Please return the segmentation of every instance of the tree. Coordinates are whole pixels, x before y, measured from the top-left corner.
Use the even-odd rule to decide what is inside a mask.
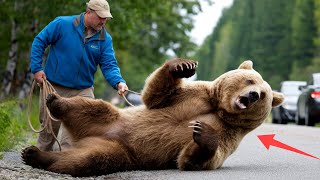
[[[121,1],[109,0],[109,2],[114,18],[107,23],[106,27],[112,36],[117,59],[123,75],[130,87],[137,90],[141,88],[147,75],[160,65],[165,60],[169,58],[167,52],[172,51],[174,56],[188,58],[196,46],[190,39],[188,35],[193,26],[193,21],[192,16],[202,11],[198,0],[180,0],[168,1],[164,0],[144,1],[140,0],[136,1]],[[37,31],[41,30],[46,25],[57,16],[62,15],[66,15],[79,14],[85,11],[85,1],[72,0],[64,1],[60,0],[48,1],[28,0],[30,1],[15,0],[18,6],[16,12],[13,8],[14,1],[1,1],[0,21],[1,27],[0,36],[5,42],[0,45],[4,49],[0,53],[0,58],[3,59],[0,64],[0,73],[3,74],[7,62],[10,43],[5,43],[8,41],[11,34],[7,29],[11,29],[10,19],[16,19],[18,25],[17,42],[19,49],[17,53],[17,60],[14,77],[17,77],[12,82],[12,87],[10,93],[14,95],[18,92],[22,85],[25,77],[31,77],[27,75],[29,62],[28,57],[29,50],[33,39],[35,35],[31,28],[35,21],[38,22]],[[96,83],[95,88],[101,88],[101,83]],[[0,79],[4,79],[1,74]]]
[[[292,23],[292,47],[293,58],[295,62],[293,65],[293,70],[290,75],[290,79],[307,80],[309,75],[304,69],[308,66],[312,64],[312,60],[314,56],[315,51],[314,38],[316,35],[316,27],[314,21],[314,12],[316,12],[314,8],[314,0],[296,0],[293,16]]]

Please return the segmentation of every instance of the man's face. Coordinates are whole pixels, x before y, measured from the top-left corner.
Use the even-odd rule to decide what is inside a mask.
[[[89,16],[88,15],[89,19],[88,17],[89,22],[89,26],[97,31],[101,30],[104,26],[107,20],[107,18],[103,18],[99,17],[95,11],[94,10],[90,10],[86,13],[90,13],[88,14]]]

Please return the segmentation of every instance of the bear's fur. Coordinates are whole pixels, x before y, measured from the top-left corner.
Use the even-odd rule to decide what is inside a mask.
[[[72,148],[61,152],[44,152],[33,146],[26,148],[22,151],[23,161],[30,166],[54,172],[69,174],[73,176],[87,176],[107,174],[120,171],[135,170],[149,170],[175,168],[182,170],[211,170],[221,167],[226,158],[234,152],[245,135],[263,123],[273,107],[282,103],[283,95],[274,91],[252,67],[252,61],[246,61],[241,64],[238,69],[227,72],[213,81],[185,81],[181,78],[193,76],[198,62],[176,58],[167,62],[150,75],[142,92],[143,105],[124,109],[119,109],[108,102],[81,97],[65,98],[61,97],[57,94],[50,94],[47,99],[47,105],[53,116],[61,120],[73,138]]]

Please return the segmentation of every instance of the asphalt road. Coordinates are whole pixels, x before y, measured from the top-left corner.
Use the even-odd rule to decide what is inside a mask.
[[[279,179],[299,180],[304,179],[313,180],[320,179],[320,160],[275,147],[271,147],[268,151],[257,137],[257,135],[276,134],[274,139],[295,148],[305,152],[314,156],[320,158],[320,128],[315,128],[302,126],[288,125],[280,125],[264,124],[249,134],[244,138],[236,152],[229,157],[221,168],[217,170],[207,171],[198,171],[188,172],[176,170],[148,171],[137,171],[117,173],[104,176],[85,178],[76,178],[79,179],[137,179],[142,180],[146,179],[159,180],[166,180],[170,179],[175,180],[193,180],[197,179],[206,180],[212,179],[227,180],[256,179],[260,180]],[[28,166],[21,164],[18,153],[5,153],[3,160],[0,160],[0,179],[76,179],[69,176],[33,169]]]

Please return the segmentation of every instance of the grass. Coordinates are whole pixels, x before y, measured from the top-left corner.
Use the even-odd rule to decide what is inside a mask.
[[[8,151],[12,150],[16,150],[28,143],[29,144],[36,144],[35,140],[38,134],[33,133],[29,127],[28,122],[27,105],[28,101],[26,100],[10,99],[0,103],[0,152]],[[38,115],[39,112],[38,107],[38,103],[39,105],[38,99],[34,99],[32,103],[31,110],[31,122],[35,128],[39,128]]]

